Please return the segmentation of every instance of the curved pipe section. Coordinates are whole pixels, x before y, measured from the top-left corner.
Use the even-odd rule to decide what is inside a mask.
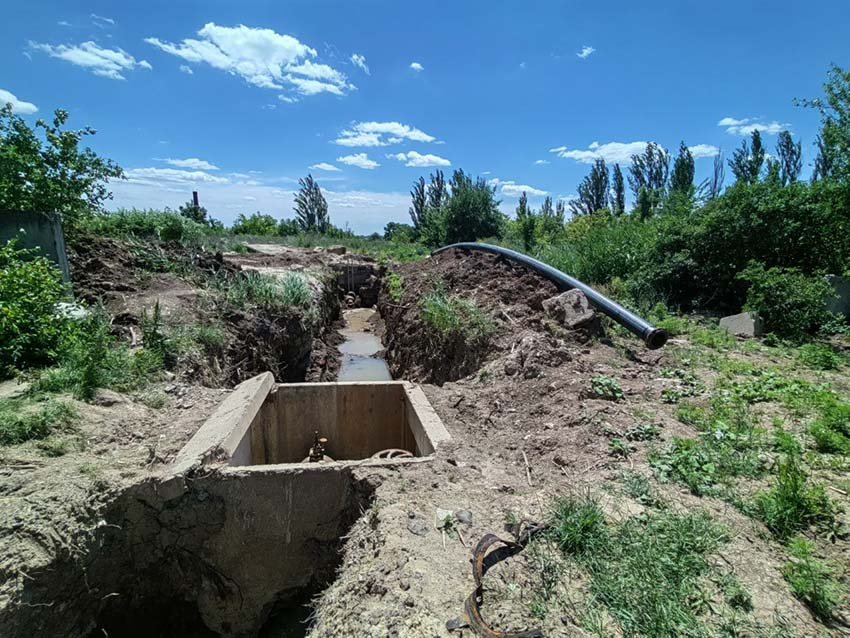
[[[432,256],[451,249],[475,250],[492,253],[522,264],[555,283],[562,292],[574,288],[580,290],[597,309],[613,319],[637,336],[641,338],[649,349],[659,349],[667,342],[668,336],[664,330],[654,326],[582,282],[546,264],[521,253],[503,247],[480,243],[464,242],[445,246],[433,252]]]

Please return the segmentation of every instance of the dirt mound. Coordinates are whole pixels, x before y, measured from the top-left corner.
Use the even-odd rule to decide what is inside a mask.
[[[391,299],[386,284],[382,292],[379,308],[386,323],[386,357],[394,377],[441,384],[468,376],[479,370],[484,363],[517,348],[517,335],[530,331],[547,335],[533,347],[536,353],[530,358],[564,361],[565,341],[586,342],[590,335],[599,333],[599,319],[578,290],[565,293],[573,296],[565,300],[553,283],[524,266],[495,255],[454,250],[431,257],[427,262],[402,266],[394,272],[403,279],[401,299]],[[449,295],[474,302],[494,323],[494,331],[485,338],[465,338],[459,334],[439,335],[422,319],[421,298],[441,287]],[[517,354],[516,362],[521,369],[527,354]]]

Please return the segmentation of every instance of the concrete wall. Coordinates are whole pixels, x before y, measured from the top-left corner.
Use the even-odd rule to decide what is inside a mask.
[[[17,237],[19,247],[31,249],[38,249],[42,255],[53,261],[60,269],[66,282],[70,282],[70,275],[61,223],[58,214],[12,211],[0,211],[0,243],[4,243],[8,240]]]

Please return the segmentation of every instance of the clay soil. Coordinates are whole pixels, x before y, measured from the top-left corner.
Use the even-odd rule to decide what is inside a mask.
[[[357,469],[357,478],[375,486],[374,500],[347,535],[338,576],[315,602],[310,636],[448,636],[444,623],[462,614],[463,602],[474,587],[469,561],[473,544],[487,532],[503,535],[507,517],[546,520],[552,500],[559,495],[593,493],[614,520],[639,514],[646,508],[623,493],[619,479],[625,470],[651,477],[646,457],[651,443],[636,441],[628,458],[611,456],[611,432],[623,432],[649,419],[660,427],[659,447],[674,436],[694,436],[694,432],[673,417],[674,407],[661,402],[661,392],[672,383],[660,370],[678,365],[677,353],[689,343],[675,339],[666,350],[648,351],[632,336],[564,330],[548,320],[542,302],[558,293],[552,285],[524,268],[490,256],[450,253],[394,269],[404,280],[402,300],[390,300],[385,288],[377,304],[386,325],[377,325],[394,377],[419,381],[453,438],[430,462],[389,469]],[[112,494],[155,473],[175,455],[229,391],[178,378],[154,387],[168,397],[163,408],[147,408],[139,398],[104,392],[93,405],[84,404],[78,446],[59,458],[47,458],[34,443],[0,450],[0,618],[21,606],[20,592],[35,581],[55,592],[43,613],[73,613],[74,603],[55,572],[68,561],[87,561],[88,543]],[[843,635],[814,621],[808,609],[793,596],[781,574],[782,553],[761,525],[720,500],[696,497],[673,483],[654,486],[673,511],[704,509],[732,530],[731,541],[711,560],[732,570],[753,598],[752,620],[770,627],[779,614],[797,636]],[[93,264],[91,255],[76,272],[80,288],[98,297],[108,292],[112,312],[135,314],[172,286],[173,312],[196,312],[196,287],[169,273],[140,276],[131,259],[118,250],[98,257],[104,265]],[[546,636],[584,636],[577,614],[559,611],[538,619],[529,612],[529,597],[538,572],[530,559],[521,553],[487,575],[496,594],[484,607],[486,619],[503,631],[540,627]],[[417,302],[440,281],[450,293],[474,300],[496,323],[492,339],[472,352],[434,351]],[[287,249],[284,256],[248,256],[242,264],[321,266],[316,252]],[[625,394],[618,402],[592,397],[589,380],[598,375],[616,379]],[[461,534],[443,535],[435,526],[439,513],[462,512]],[[576,573],[564,587],[580,599],[582,579]],[[332,344],[316,355],[333,359]],[[838,541],[837,554],[848,551],[847,541]],[[712,373],[702,370],[706,384]]]

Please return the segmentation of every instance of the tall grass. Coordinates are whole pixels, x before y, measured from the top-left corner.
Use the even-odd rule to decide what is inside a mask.
[[[471,300],[448,294],[441,286],[433,291],[424,296],[420,302],[420,310],[423,321],[436,332],[444,336],[457,335],[467,339],[487,339],[495,329],[495,325],[492,319]]]

